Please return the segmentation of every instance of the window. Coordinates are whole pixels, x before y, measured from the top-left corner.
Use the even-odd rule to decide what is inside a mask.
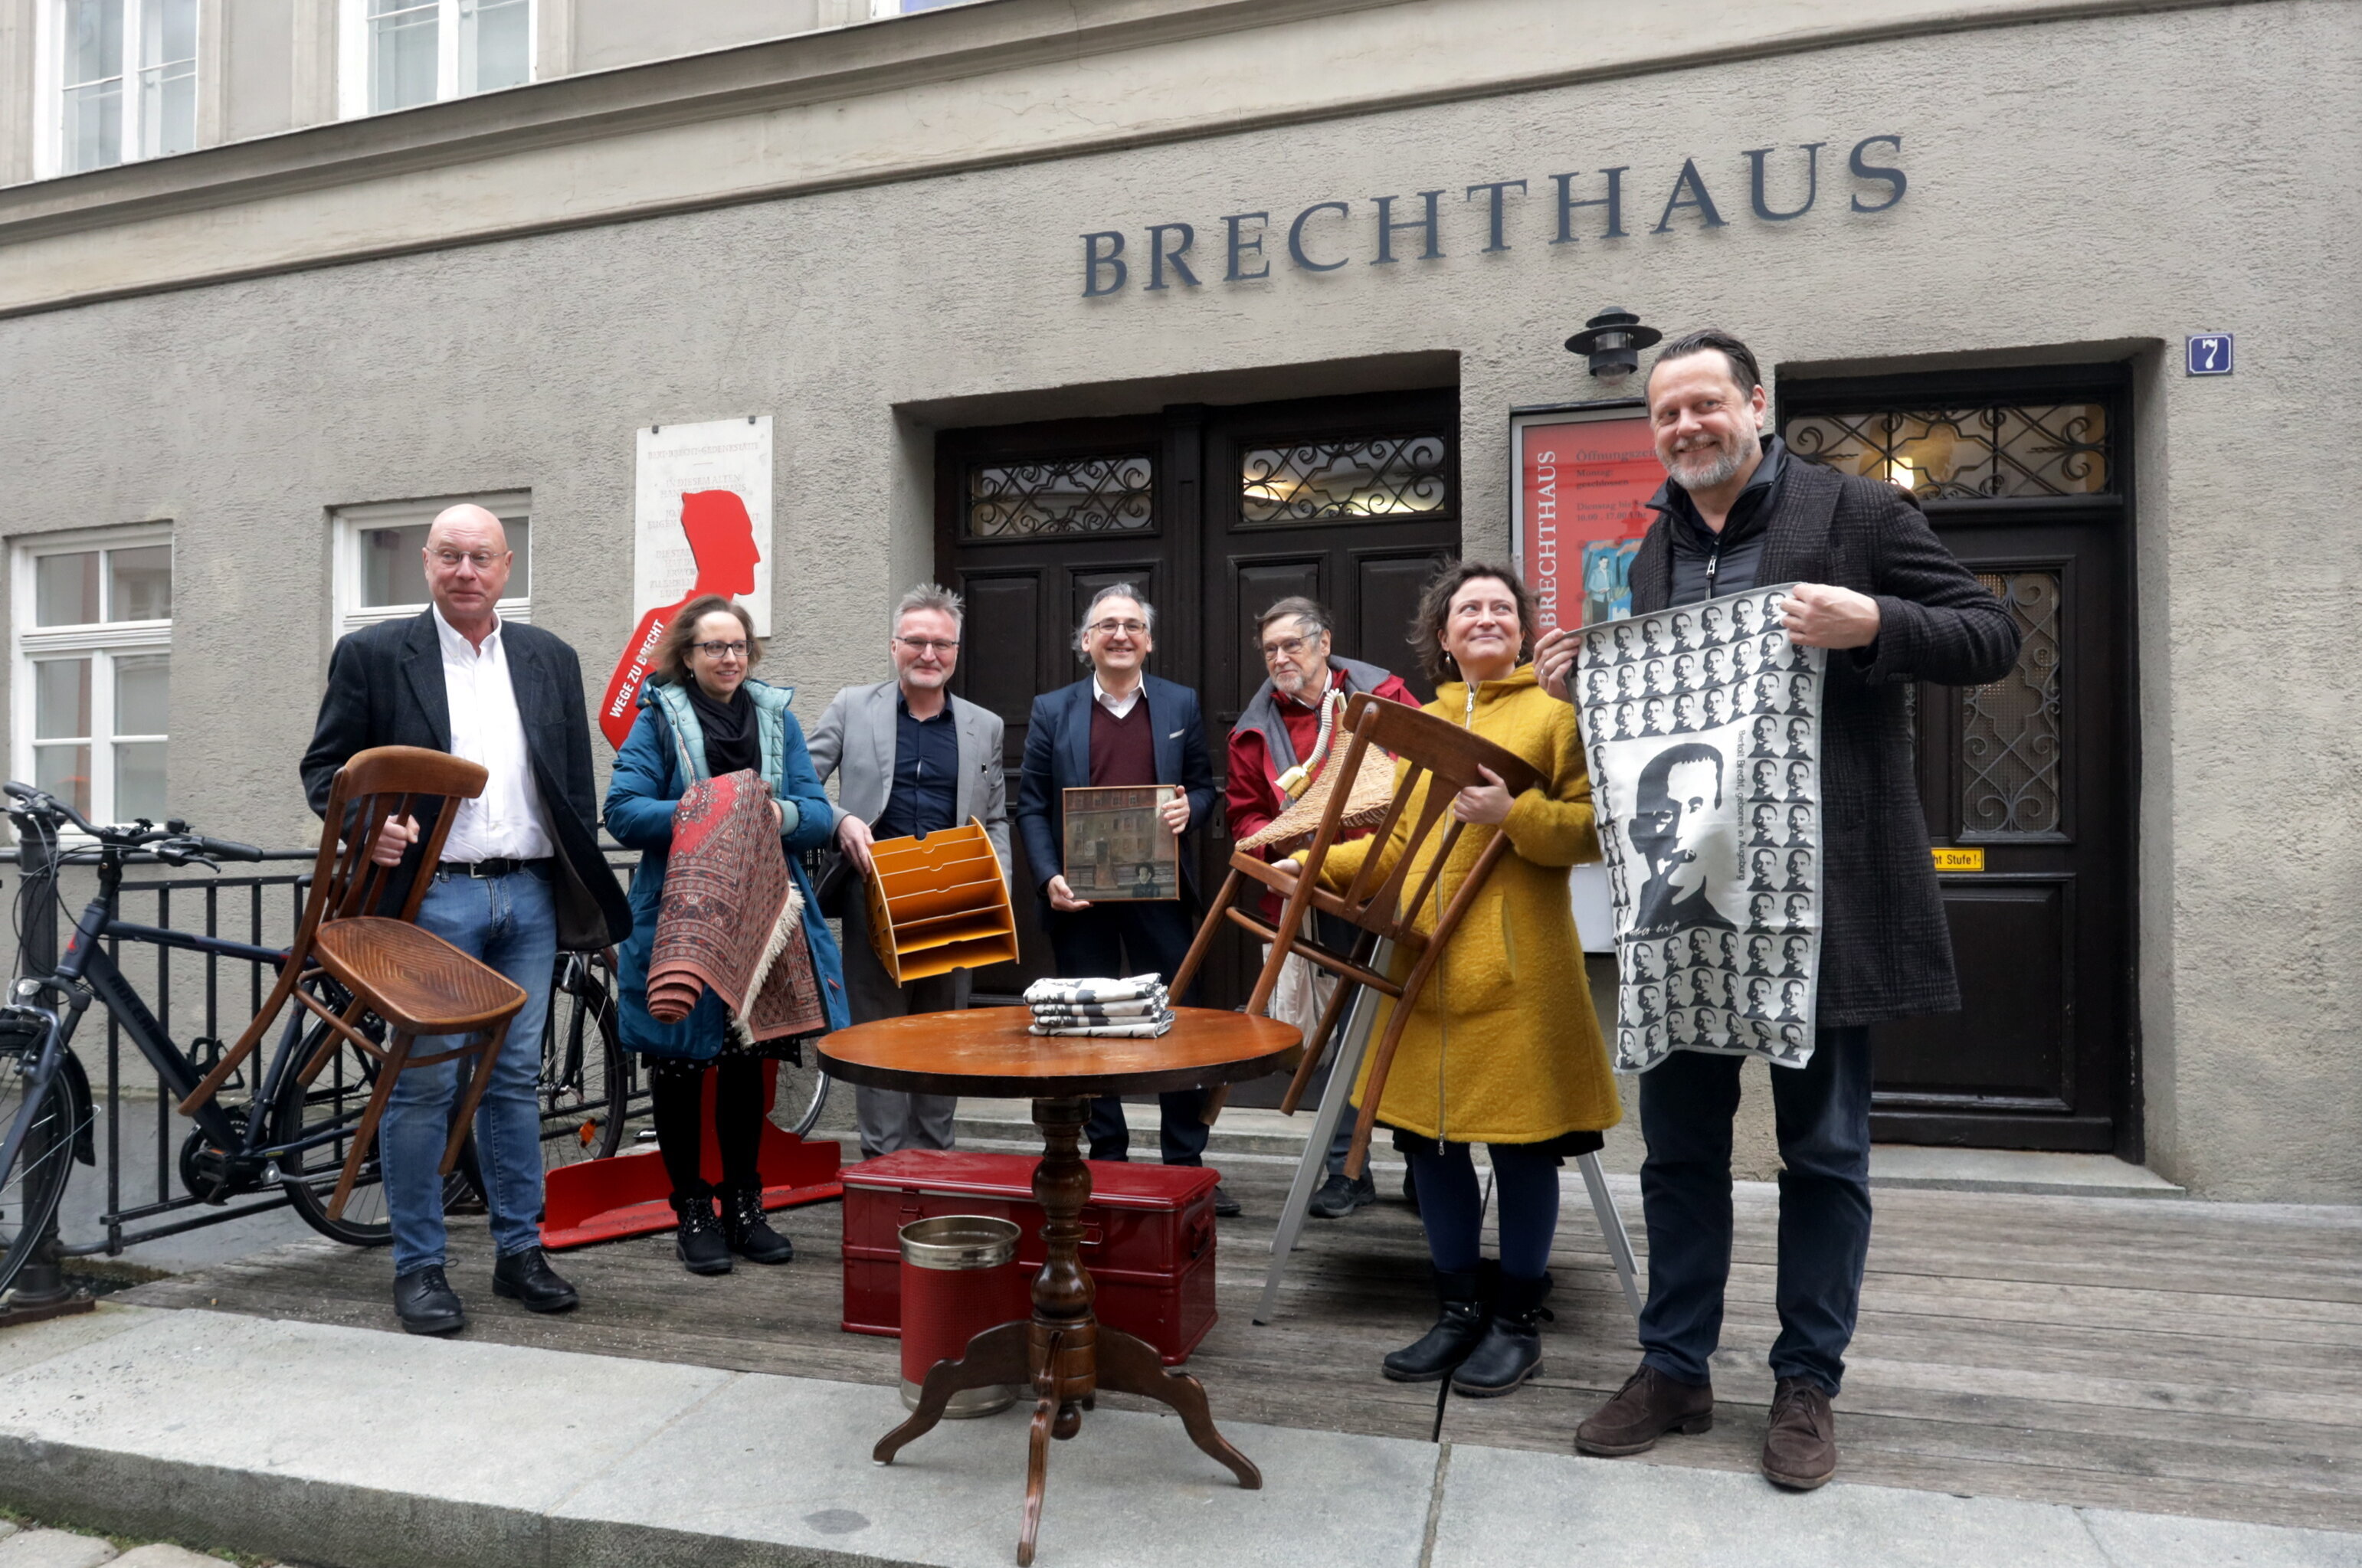
[[[1846,473],[1880,478],[1910,487],[1922,500],[1975,500],[2112,494],[2119,489],[2104,403],[2081,400],[2057,403],[1973,403],[1938,408],[1891,407],[1862,413],[1816,413],[1783,419],[1781,433],[1797,457]]]
[[[532,77],[534,0],[340,0],[340,101],[345,117],[385,112],[526,83]]]
[[[98,822],[165,818],[172,589],[170,531],[145,528],[47,536],[18,546],[14,560],[14,771]]]
[[[70,174],[189,150],[195,145],[197,0],[49,0],[41,12],[40,71],[48,86],[36,151],[37,167],[43,174]]]
[[[461,502],[483,505],[502,520],[513,558],[511,576],[497,613],[503,618],[530,623],[530,492],[511,492],[347,507],[336,513],[334,524],[336,636],[381,622],[415,616],[430,602],[422,553],[434,515]]]

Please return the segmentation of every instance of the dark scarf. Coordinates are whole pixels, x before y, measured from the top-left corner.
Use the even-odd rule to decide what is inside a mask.
[[[760,770],[761,756],[756,708],[742,683],[726,703],[714,701],[691,676],[683,680],[684,689],[704,731],[705,755],[710,777],[717,778],[744,769]]]

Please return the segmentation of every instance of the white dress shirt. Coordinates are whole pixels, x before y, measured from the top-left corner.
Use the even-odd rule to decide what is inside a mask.
[[[1144,678],[1136,682],[1131,691],[1120,698],[1109,693],[1102,684],[1095,671],[1092,679],[1093,694],[1096,701],[1114,717],[1120,719],[1125,718],[1144,692]]]
[[[461,803],[440,857],[446,862],[469,863],[496,859],[540,859],[553,856],[553,843],[534,778],[498,619],[479,649],[452,626],[436,606],[433,610],[440,647],[449,719],[451,754],[486,767],[490,776],[480,797]]]

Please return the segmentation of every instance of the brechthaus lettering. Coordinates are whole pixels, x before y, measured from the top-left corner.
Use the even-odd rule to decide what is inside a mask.
[[[1273,229],[1284,230],[1287,264],[1297,271],[1335,272],[1359,259],[1370,266],[1445,259],[1445,188],[1367,197],[1375,215],[1363,254],[1356,258],[1356,206],[1349,200],[1332,198],[1310,203],[1291,215],[1264,210],[1224,215],[1220,237],[1198,253],[1198,226],[1179,219],[1147,225],[1139,250],[1127,253],[1131,237],[1121,228],[1085,233],[1083,242],[1083,297],[1101,297],[1124,291],[1140,265],[1142,292],[1202,287],[1201,271],[1228,284],[1270,279],[1275,262],[1264,243]],[[1625,226],[1627,195],[1661,187],[1667,193],[1649,236],[1728,226],[1711,185],[1732,192],[1739,176],[1738,164],[1701,166],[1686,157],[1667,185],[1627,180],[1630,164],[1550,175],[1544,208],[1551,246],[1633,237]],[[1822,142],[1742,151],[1749,213],[1762,223],[1785,223],[1806,216],[1818,203]],[[1903,137],[1883,133],[1857,140],[1848,156],[1849,211],[1861,215],[1888,211],[1901,203],[1909,185],[1899,161]],[[1484,224],[1483,253],[1512,250],[1511,193],[1526,197],[1528,179],[1479,182],[1464,187],[1463,204],[1476,208],[1462,221]],[[1774,207],[1771,188],[1776,182],[1792,207]],[[1578,234],[1578,223],[1598,223],[1595,235]],[[1644,206],[1635,208],[1635,222],[1647,223]]]

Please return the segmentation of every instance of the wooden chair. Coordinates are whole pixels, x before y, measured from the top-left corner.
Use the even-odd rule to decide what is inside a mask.
[[[1479,768],[1491,769],[1515,797],[1540,782],[1538,771],[1516,755],[1459,726],[1415,709],[1363,693],[1353,696],[1345,713],[1352,741],[1335,766],[1344,769],[1319,823],[1300,878],[1286,862],[1268,863],[1245,851],[1233,851],[1229,873],[1170,988],[1176,997],[1186,991],[1225,918],[1271,945],[1245,1010],[1264,1014],[1286,957],[1297,953],[1343,980],[1321,1012],[1281,1109],[1292,1115],[1312,1079],[1354,985],[1394,998],[1396,1005],[1374,1057],[1345,1169],[1357,1178],[1363,1170],[1386,1077],[1411,1010],[1458,925],[1509,845],[1496,827],[1429,934],[1414,930],[1417,913],[1431,896],[1466,825],[1446,813],[1458,790],[1484,782]],[[1319,886],[1325,857],[1342,836],[1341,823],[1355,773],[1361,766],[1391,766],[1387,752],[1407,765],[1374,838],[1381,846],[1395,831],[1423,777],[1430,782],[1402,853],[1381,878],[1382,856],[1374,850],[1342,894]],[[1352,950],[1339,954],[1318,941],[1307,927],[1314,912],[1335,916],[1357,930]],[[1286,906],[1275,925],[1236,906],[1244,881],[1281,893]],[[1410,971],[1399,985],[1370,966],[1381,940],[1414,955]],[[1440,827],[1442,835],[1415,888],[1408,886],[1412,867]]]
[[[258,1045],[291,999],[319,1019],[330,1032],[300,1073],[308,1087],[335,1055],[339,1039],[381,1065],[372,1092],[357,1127],[328,1212],[340,1218],[401,1073],[472,1055],[479,1058],[447,1143],[440,1169],[447,1176],[457,1161],[513,1017],[523,1008],[527,993],[504,977],[414,923],[457,814],[458,801],[479,797],[489,776],[482,767],[442,752],[390,745],[358,753],[335,777],[305,911],[273,988],[247,1031],[180,1105],[185,1114],[208,1101]],[[375,914],[399,868],[376,865],[369,852],[380,823],[430,813],[435,816],[417,859],[418,870],[395,917]],[[413,1041],[421,1036],[458,1035],[464,1042],[453,1050],[413,1056]],[[352,999],[339,1013],[314,994],[323,977],[346,988]],[[387,1026],[390,1038],[381,1045],[356,1025],[372,1013]]]

